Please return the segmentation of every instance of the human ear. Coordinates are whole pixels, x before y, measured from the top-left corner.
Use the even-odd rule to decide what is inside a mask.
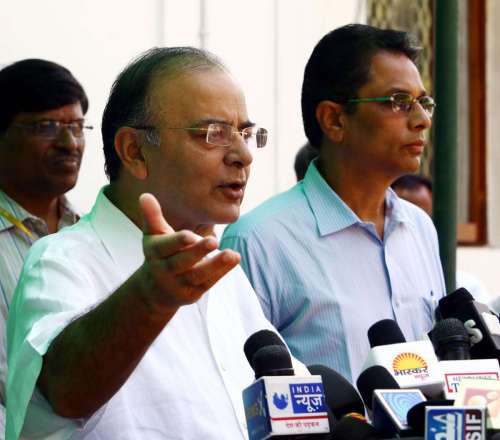
[[[148,176],[148,172],[145,160],[141,149],[142,143],[138,132],[136,129],[129,127],[121,127],[115,134],[114,144],[115,150],[121,161],[122,166],[137,179],[144,180]]]
[[[344,135],[344,114],[342,105],[328,100],[324,100],[319,103],[316,108],[316,118],[325,137],[327,137],[332,143],[338,144],[342,142]]]

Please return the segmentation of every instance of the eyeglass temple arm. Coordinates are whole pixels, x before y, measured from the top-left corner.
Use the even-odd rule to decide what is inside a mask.
[[[387,96],[387,97],[366,98],[358,98],[350,99],[347,101],[348,103],[365,102],[383,102],[392,101],[392,97],[391,96]]]

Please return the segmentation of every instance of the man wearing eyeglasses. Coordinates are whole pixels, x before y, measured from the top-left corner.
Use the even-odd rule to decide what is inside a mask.
[[[0,314],[0,438],[3,438],[5,418],[5,391],[6,369],[5,334],[8,310],[25,256],[34,241],[65,226],[75,223],[77,216],[64,195],[76,183],[85,144],[83,135],[84,117],[88,107],[87,97],[81,85],[67,69],[55,63],[38,59],[26,59],[0,69]]]
[[[415,63],[418,52],[405,33],[356,24],[342,27],[327,34],[316,46],[306,66],[302,91],[302,108],[305,131],[309,141],[318,150],[318,157],[310,165],[303,180],[288,191],[269,200],[226,229],[220,246],[236,250],[241,254],[242,265],[259,297],[266,315],[284,337],[296,357],[307,364],[318,363],[327,365],[352,380],[357,379],[369,350],[367,330],[375,322],[387,318],[397,320],[407,340],[418,340],[431,328],[435,305],[445,291],[435,228],[426,213],[396,196],[389,186],[398,176],[419,170],[435,104],[425,89]]]
[[[273,328],[265,318],[257,298],[239,265],[239,255],[231,250],[218,251],[213,225],[237,220],[254,151],[266,144],[267,131],[249,120],[242,91],[220,61],[207,52],[188,47],[151,49],[127,66],[114,83],[103,117],[102,130],[106,168],[111,183],[100,192],[92,211],[71,228],[38,242],[30,253],[17,290],[9,325],[9,370],[7,418],[7,439],[16,438],[22,430],[22,438],[137,439],[245,439],[247,434],[241,391],[253,381],[253,372],[243,354],[243,343],[257,330]]]

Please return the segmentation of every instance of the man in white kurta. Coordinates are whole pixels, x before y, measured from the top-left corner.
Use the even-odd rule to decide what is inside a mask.
[[[219,251],[213,225],[237,220],[252,159],[252,148],[265,146],[267,132],[249,121],[242,91],[225,68],[212,54],[193,48],[156,48],[148,51],[125,68],[113,86],[103,117],[102,128],[106,169],[111,182],[101,192],[91,213],[57,236],[41,239],[29,254],[16,291],[8,325],[7,439],[80,439],[197,439],[245,439],[246,433],[241,391],[253,381],[253,374],[244,357],[242,346],[249,335],[263,328],[273,328],[264,317],[254,293],[238,264],[240,255],[230,250]]]
[[[253,373],[243,354],[243,345],[247,337],[258,330],[272,327],[264,317],[256,296],[241,269],[238,265],[210,289],[197,303],[181,307],[145,354],[134,372],[116,395],[91,418],[80,420],[58,417],[38,391],[28,406],[24,434],[28,438],[38,438],[42,432],[55,432],[58,438],[113,439],[169,439],[242,438],[246,433],[241,391],[252,382]],[[27,261],[21,292],[12,308],[10,358],[11,375],[8,389],[18,391],[9,395],[9,409],[15,426],[22,426],[24,406],[28,403],[48,345],[67,323],[102,301],[140,267],[144,260],[142,249],[142,232],[119,210],[101,192],[91,213],[82,218],[78,224],[36,244]]]

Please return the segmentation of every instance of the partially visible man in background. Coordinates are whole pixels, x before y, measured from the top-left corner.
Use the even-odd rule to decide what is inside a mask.
[[[422,175],[416,174],[407,174],[396,179],[391,185],[398,196],[420,207],[432,218],[433,201],[432,186],[431,180]]]
[[[66,68],[49,61],[38,59],[26,59],[0,69],[0,295],[0,438],[3,438],[5,418],[5,385],[6,373],[5,328],[10,304],[26,253],[34,241],[65,226],[75,223],[77,216],[63,195],[76,184],[85,143],[84,138],[84,116],[88,108],[88,99],[81,85]]]

